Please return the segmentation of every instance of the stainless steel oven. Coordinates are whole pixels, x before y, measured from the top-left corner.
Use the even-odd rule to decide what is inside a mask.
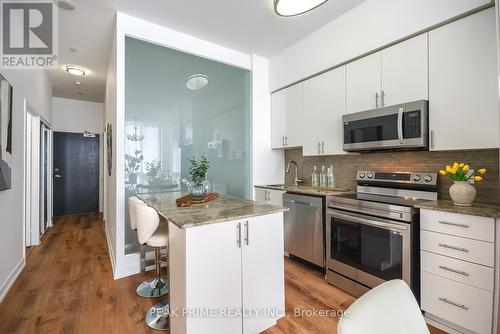
[[[343,115],[344,143],[343,147],[344,151],[359,151],[393,149],[426,149],[428,146],[428,102],[423,100],[407,103],[351,114]]]
[[[410,287],[412,283],[411,270],[411,224],[362,214],[330,209],[327,212],[326,237],[327,268],[332,269],[327,272],[327,279],[333,281],[333,285],[350,285],[344,289],[358,296],[370,289],[390,279],[403,279]]]
[[[358,185],[356,193],[347,193],[327,197],[326,226],[326,278],[328,282],[356,296],[360,296],[370,289],[386,281],[394,279],[402,279],[409,285],[419,301],[419,210],[414,206],[418,201],[437,200],[437,173],[427,173],[358,171],[356,179]]]

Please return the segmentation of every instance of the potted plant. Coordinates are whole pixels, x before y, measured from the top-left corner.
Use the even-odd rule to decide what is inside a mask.
[[[129,181],[132,185],[137,183],[137,173],[139,169],[144,157],[143,158],[142,152],[136,149],[133,155],[126,154],[125,156],[126,162],[125,167],[125,171],[128,175]]]
[[[455,162],[452,166],[446,166],[444,170],[440,170],[439,173],[443,176],[448,175],[453,182],[453,184],[449,189],[450,197],[452,198],[454,205],[461,206],[471,206],[476,196],[476,190],[472,183],[482,181],[483,179],[482,175],[486,173],[486,168],[477,169],[477,176],[468,164]]]
[[[161,164],[161,162],[156,160],[152,160],[151,162],[147,162],[146,165],[146,175],[148,179],[148,184],[151,186],[159,186],[162,184],[163,180],[163,174]]]
[[[207,192],[207,188],[205,184],[206,177],[208,170],[210,166],[209,163],[210,163],[203,154],[199,162],[193,157],[190,161],[189,173],[191,176],[192,181],[191,186],[191,192],[193,199],[202,199],[206,196]]]

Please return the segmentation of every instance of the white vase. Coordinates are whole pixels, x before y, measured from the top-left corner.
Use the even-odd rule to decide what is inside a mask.
[[[449,188],[449,192],[452,199],[455,205],[460,206],[471,206],[476,196],[476,190],[474,186],[467,181],[454,181],[454,184]]]

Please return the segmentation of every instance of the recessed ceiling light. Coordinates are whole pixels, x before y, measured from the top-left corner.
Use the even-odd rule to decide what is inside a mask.
[[[71,74],[78,76],[81,76],[85,75],[86,71],[85,68],[74,65],[67,65],[66,67],[66,71]]]
[[[71,0],[54,0],[55,3],[61,8],[67,10],[72,10],[76,7],[75,6]]]
[[[82,82],[80,81],[74,81],[74,85],[79,86],[83,85],[82,84]]]
[[[191,90],[198,90],[204,87],[209,83],[208,76],[204,74],[193,74],[186,79],[186,87]]]
[[[328,0],[274,0],[274,10],[278,15],[287,17],[290,16],[295,16],[304,13],[313,9],[321,5]]]
[[[75,48],[71,47],[67,49],[71,52],[76,52],[77,50]]]

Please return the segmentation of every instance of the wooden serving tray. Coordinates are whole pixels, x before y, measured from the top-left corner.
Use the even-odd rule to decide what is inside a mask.
[[[204,204],[214,200],[218,198],[219,194],[214,192],[210,192],[202,199],[201,200],[197,200],[193,199],[192,194],[189,194],[176,199],[176,203],[177,207],[189,207],[193,205],[202,204]]]

